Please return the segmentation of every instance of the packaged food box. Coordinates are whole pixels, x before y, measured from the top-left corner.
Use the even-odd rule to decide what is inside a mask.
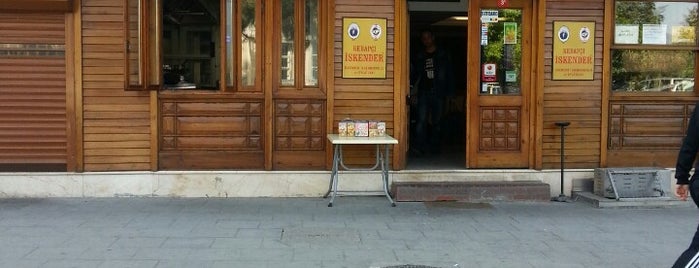
[[[355,136],[360,137],[368,137],[369,135],[369,122],[365,120],[357,120],[354,125],[355,131]]]
[[[386,135],[386,123],[384,121],[380,121],[378,122],[377,123],[377,136],[382,137]]]
[[[338,132],[339,136],[344,137],[344,136],[348,136],[347,127],[347,121],[342,120],[344,121],[339,121],[338,126]]]
[[[371,120],[370,119],[368,128],[370,129],[368,131],[369,135],[367,136],[372,137],[377,137],[378,135],[378,121]]]
[[[355,136],[355,122],[350,120],[346,122],[346,130],[347,136]]]

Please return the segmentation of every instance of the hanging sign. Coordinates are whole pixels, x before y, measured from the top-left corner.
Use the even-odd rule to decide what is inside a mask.
[[[342,78],[386,78],[386,18],[343,18],[343,41],[342,46],[343,50],[342,63]]]
[[[495,63],[484,63],[482,66],[482,77],[481,81],[484,82],[493,82],[497,81],[497,77],[496,76],[497,72],[496,70],[497,68]]]
[[[595,22],[554,21],[553,30],[555,35],[553,42],[553,52],[552,75],[552,80],[594,80],[594,52],[595,48],[594,43],[595,38],[594,33]]]
[[[499,10],[491,10],[483,9],[485,10],[481,10],[481,22],[484,23],[497,23],[498,21]]]

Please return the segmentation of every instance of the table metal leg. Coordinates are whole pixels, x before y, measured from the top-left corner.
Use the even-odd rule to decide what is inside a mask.
[[[338,149],[339,145],[335,145],[334,151],[332,168],[330,180],[328,189],[323,198],[327,198],[331,192],[332,191],[333,181],[336,179],[338,171],[338,156],[339,152]]]
[[[382,170],[382,176],[384,192],[387,198],[391,204],[391,206],[395,207],[396,205],[394,201],[391,197],[391,195],[388,187],[389,181],[389,167],[388,169],[389,163],[389,149],[387,144],[385,144],[384,147],[385,148],[385,152],[382,156],[382,162],[381,166]]]
[[[333,170],[331,176],[330,187],[326,196],[331,192],[332,192],[331,198],[329,202],[328,207],[332,207],[335,198],[337,193],[338,177],[338,171],[340,159],[342,158],[342,149],[341,145],[337,144],[336,143],[335,148],[333,164]]]

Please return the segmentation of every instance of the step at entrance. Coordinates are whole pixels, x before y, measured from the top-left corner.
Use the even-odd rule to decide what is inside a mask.
[[[397,201],[466,201],[470,202],[475,201],[549,201],[551,197],[549,184],[538,181],[489,181],[467,182],[394,182],[391,187]]]

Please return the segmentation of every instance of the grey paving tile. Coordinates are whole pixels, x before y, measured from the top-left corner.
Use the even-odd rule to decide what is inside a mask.
[[[229,248],[233,249],[242,248],[258,248],[263,247],[263,241],[267,239],[257,238],[238,238],[216,237],[210,247],[213,248]],[[269,240],[274,240],[273,238]]]
[[[29,259],[59,260],[68,259],[78,259],[86,249],[81,247],[59,247],[61,248],[53,247],[39,247],[27,254],[24,258]]]
[[[282,263],[293,260],[293,256],[294,252],[293,249],[249,249],[240,249],[237,251],[239,255],[237,260],[248,261],[269,261],[274,260],[275,262]]]
[[[344,255],[342,250],[331,248],[319,248],[299,249],[297,248],[293,250],[293,261],[311,261],[334,260],[343,261],[345,260]]]
[[[118,260],[131,259],[137,253],[137,248],[112,248],[94,247],[90,247],[79,256],[79,259],[92,260]]]
[[[22,259],[24,260],[0,260],[0,267],[21,267],[25,268],[38,267],[42,267],[43,264],[47,262],[47,260],[26,260]]]
[[[197,238],[199,237],[191,238],[174,237],[170,237],[165,240],[161,246],[163,248],[188,248],[195,249],[206,248],[210,248],[214,242],[216,238]]]
[[[159,261],[153,260],[110,260],[104,262],[97,267],[102,268],[149,268],[156,267]]]
[[[211,267],[216,268],[221,268],[242,267],[259,268],[276,267],[280,267],[278,263],[273,262],[269,263],[265,261],[215,261],[212,265]],[[314,266],[309,266],[312,267]]]
[[[61,268],[83,268],[81,267],[88,268],[98,267],[105,261],[101,260],[50,260],[42,265],[42,267]]]
[[[259,228],[239,228],[234,236],[237,238],[262,238],[260,239],[269,238],[281,238],[282,232],[282,228],[267,228],[263,229]]]
[[[136,254],[131,259],[140,260],[184,260],[188,259],[191,251],[191,249],[181,248],[138,248]]]
[[[111,245],[114,247],[120,247],[141,248],[156,248],[162,246],[167,238],[165,237],[120,237]]]
[[[188,252],[187,260],[218,261],[236,260],[242,258],[237,249],[226,249],[218,248],[216,249],[195,249]]]

